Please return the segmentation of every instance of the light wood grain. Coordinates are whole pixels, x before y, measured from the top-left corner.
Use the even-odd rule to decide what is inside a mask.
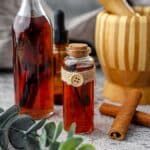
[[[122,15],[126,16],[130,16],[135,15],[135,12],[134,11],[127,2],[126,0],[99,0],[100,2],[104,7],[106,11],[117,15],[121,15],[122,17]]]
[[[143,96],[149,100],[143,99],[142,102],[145,103],[150,102],[150,28],[150,7],[143,8],[144,7],[139,7],[135,8],[136,13],[137,12],[142,14],[138,16],[122,16],[114,15],[104,12],[99,14],[97,18],[96,29],[96,41],[97,53],[103,67],[103,69],[108,81],[108,84],[111,83],[115,84],[121,87],[132,88],[141,88],[146,95],[147,96]],[[147,95],[146,89],[149,88],[149,99]],[[123,97],[118,92],[119,97]],[[110,93],[108,91],[104,93]]]

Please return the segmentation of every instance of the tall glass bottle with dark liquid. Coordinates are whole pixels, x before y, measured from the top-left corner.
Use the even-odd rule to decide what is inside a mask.
[[[54,16],[54,31],[55,35],[54,42],[54,49],[53,53],[54,61],[54,103],[57,105],[62,105],[63,103],[63,82],[61,80],[61,67],[63,66],[63,62],[66,55],[67,55],[66,50],[67,45],[68,47],[68,32],[65,27],[65,15],[63,11],[61,10],[57,10]]]
[[[53,113],[53,58],[52,54],[53,46],[53,31],[51,22],[48,19],[43,9],[41,4],[41,0],[23,0],[19,11],[14,21],[12,30],[13,34],[13,58],[14,70],[15,92],[15,96],[16,104],[21,107],[21,112],[27,114],[31,115],[34,119],[39,119],[47,117]]]

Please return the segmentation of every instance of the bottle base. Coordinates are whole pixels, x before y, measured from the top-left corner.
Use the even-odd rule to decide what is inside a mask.
[[[94,131],[94,127],[89,128],[91,129],[85,130],[85,128],[83,129],[79,129],[77,128],[75,132],[77,134],[81,134],[82,135],[86,134],[90,134]],[[64,127],[64,130],[68,132],[70,129],[70,127],[66,128],[68,127]]]
[[[51,117],[54,113],[54,110],[53,109],[49,110],[50,109],[46,110],[48,109],[44,110],[39,111],[41,110],[36,111],[38,110],[34,111],[33,109],[31,110],[25,108],[21,108],[21,110],[20,114],[25,114],[29,115],[35,120],[41,120],[42,119]]]

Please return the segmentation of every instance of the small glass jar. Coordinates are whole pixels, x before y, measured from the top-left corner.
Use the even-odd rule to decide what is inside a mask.
[[[67,54],[70,55],[66,57],[64,61],[64,64],[62,68],[62,72],[63,90],[64,96],[63,94],[64,100],[63,112],[64,122],[64,126],[65,130],[69,130],[70,127],[72,123],[76,123],[76,133],[89,133],[93,131],[94,127],[94,93],[95,73],[95,66],[93,58],[89,56],[91,49],[85,44],[70,44],[68,48],[67,49]]]

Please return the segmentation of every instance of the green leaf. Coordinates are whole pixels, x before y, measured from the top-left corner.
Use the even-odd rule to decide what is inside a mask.
[[[10,115],[6,117],[8,118],[4,119],[6,120],[4,121],[0,124],[0,127],[1,129],[9,127],[9,126],[15,119],[15,118],[18,114],[18,112],[15,112]]]
[[[44,119],[42,120],[37,123],[36,123],[27,130],[26,134],[28,134],[32,132],[34,132],[40,129],[40,127],[41,129],[44,124],[45,124],[46,120],[47,119]]]
[[[8,142],[7,131],[5,130],[0,130],[0,146],[2,149],[3,150],[7,150],[8,148]]]
[[[13,121],[13,120],[19,113],[19,108],[17,106],[13,106],[10,108],[5,112],[0,115],[0,128],[4,128],[6,125],[12,121]]]
[[[4,111],[1,107],[0,109],[0,113],[4,112]]]
[[[60,145],[59,150],[76,150],[76,149],[83,141],[83,139],[79,137],[75,137],[71,138],[65,142]]]
[[[60,135],[63,129],[63,123],[61,121],[56,128],[53,139],[53,141],[56,141]]]
[[[17,149],[23,149],[24,147],[24,143],[23,143],[25,135],[26,137],[27,135],[25,134],[28,129],[34,124],[35,124],[35,122],[30,116],[26,115],[18,115],[15,119],[11,124],[9,127],[9,131],[8,134],[9,140],[12,146]],[[33,136],[33,134],[34,134],[35,137],[35,133],[33,133],[32,132],[32,135],[31,134],[27,136],[32,136]]]
[[[46,130],[44,129],[43,128],[42,133],[39,138],[40,144],[41,149],[44,149],[46,147],[47,137]]]
[[[51,123],[47,123],[44,128],[45,128],[48,138],[52,140],[54,136],[56,128],[56,124],[53,122],[49,122]]]
[[[50,150],[58,150],[60,145],[60,142],[55,142],[53,143],[52,143],[49,149]]]
[[[81,146],[78,150],[96,150],[94,146],[90,144],[85,144]]]
[[[53,142],[52,139],[51,139],[48,137],[47,136],[46,143],[46,147],[50,147],[51,146]]]
[[[38,138],[36,137],[32,137],[26,136],[24,139],[24,147],[25,145],[24,149],[27,150],[41,150]]]
[[[73,123],[70,128],[69,132],[68,133],[67,139],[68,139],[72,138],[75,133],[76,127],[76,123]]]
[[[1,122],[5,121],[7,117],[11,115],[11,114],[16,112],[19,113],[19,109],[18,106],[13,106],[11,107],[1,114],[0,115],[0,122]]]

